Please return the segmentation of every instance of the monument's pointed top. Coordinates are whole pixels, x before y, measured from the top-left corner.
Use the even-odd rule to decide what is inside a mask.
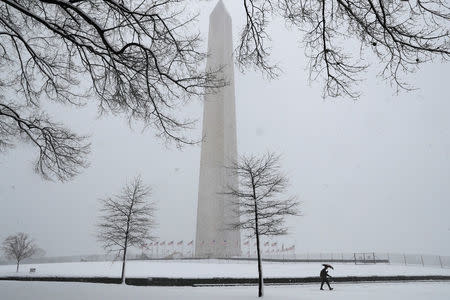
[[[210,17],[211,17],[215,15],[223,14],[229,16],[230,16],[222,0],[219,0],[211,13]]]

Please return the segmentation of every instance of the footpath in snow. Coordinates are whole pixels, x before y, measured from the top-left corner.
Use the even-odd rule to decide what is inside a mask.
[[[101,299],[114,300],[132,299],[137,300],[151,299],[156,300],[242,300],[257,299],[257,286],[234,287],[141,287],[121,285],[81,283],[0,281],[0,295],[2,300],[33,300],[37,299],[54,300],[97,300]],[[450,300],[450,282],[416,282],[410,283],[334,284],[334,291],[320,291],[318,285],[272,286],[265,286],[265,300],[320,300],[324,299],[341,300],[391,300]]]

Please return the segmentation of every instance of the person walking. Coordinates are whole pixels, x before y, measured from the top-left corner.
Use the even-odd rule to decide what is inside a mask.
[[[327,269],[330,268],[334,269],[333,268],[332,266],[325,264],[323,264],[324,268],[321,270],[320,275],[321,281],[321,285],[320,290],[323,290],[323,286],[325,282],[328,286],[330,291],[334,289],[330,286],[328,279],[328,277],[331,277],[328,273]]]

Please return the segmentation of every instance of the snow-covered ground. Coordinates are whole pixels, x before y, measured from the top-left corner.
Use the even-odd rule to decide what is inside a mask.
[[[257,286],[233,287],[143,287],[109,284],[72,283],[52,282],[40,282],[0,281],[0,299],[5,300],[76,300],[80,299],[87,300],[118,300],[129,299],[138,300],[142,299],[165,300],[227,300],[231,299],[236,300],[257,299]],[[450,300],[450,282],[415,282],[413,283],[381,283],[359,284],[335,284],[333,291],[320,291],[318,285],[274,286],[266,286],[264,299],[269,300],[275,299],[280,300],[320,300],[324,299],[341,300],[385,300],[389,299],[402,300]]]
[[[256,262],[240,261],[206,260],[180,260],[176,261],[127,261],[126,277],[151,277],[192,278],[233,277],[257,277],[257,267]],[[15,272],[15,265],[0,265],[0,276],[59,276],[82,277],[119,277],[121,270],[121,262],[79,262],[75,263],[57,263],[21,265],[19,273]],[[450,269],[444,269],[435,267],[407,266],[382,264],[370,265],[338,264],[333,264],[335,269],[330,271],[330,275],[338,277],[345,276],[379,276],[402,275],[450,275]],[[321,263],[285,263],[263,262],[264,277],[306,277],[317,276],[321,268]],[[29,274],[29,268],[36,268],[36,273]]]

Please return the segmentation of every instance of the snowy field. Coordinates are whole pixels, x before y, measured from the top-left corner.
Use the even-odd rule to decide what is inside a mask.
[[[234,277],[244,278],[257,277],[257,267],[256,262],[240,261],[206,260],[190,260],[180,261],[127,261],[126,277],[150,277],[191,278]],[[120,277],[121,267],[121,262],[78,262],[74,263],[21,264],[19,273],[15,272],[15,265],[0,265],[0,276],[57,276],[80,277]],[[450,275],[450,269],[444,269],[435,267],[407,266],[383,264],[369,265],[339,264],[333,264],[335,269],[330,271],[330,275],[338,277],[347,276],[383,276],[406,275]],[[321,268],[321,263],[285,263],[263,262],[264,277],[305,277],[318,276]],[[36,268],[36,273],[32,274],[28,273],[30,268]]]
[[[0,299],[5,300],[82,300],[118,300],[129,299],[138,300],[142,299],[165,300],[234,300],[257,299],[257,286],[235,287],[141,287],[133,286],[80,283],[30,282],[8,281],[0,281]],[[410,283],[335,284],[333,291],[320,291],[318,285],[272,286],[266,286],[264,300],[288,300],[292,299],[301,300],[320,300],[324,299],[343,300],[384,300],[388,299],[403,300],[450,300],[450,282],[416,282]]]

